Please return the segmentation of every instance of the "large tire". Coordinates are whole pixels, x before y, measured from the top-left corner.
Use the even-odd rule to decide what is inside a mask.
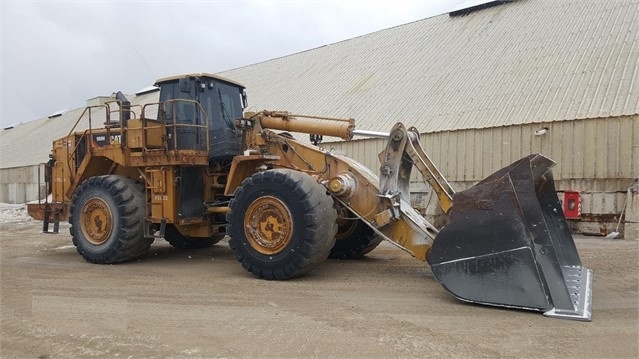
[[[349,210],[339,206],[338,211],[338,218],[337,222],[338,226],[338,230],[335,243],[329,254],[329,258],[334,259],[353,259],[360,258],[374,249],[380,244],[383,239],[379,236],[367,225],[360,219],[359,219]]]
[[[235,196],[229,204],[230,210],[227,214],[229,244],[235,256],[245,269],[260,278],[281,280],[301,276],[317,266],[326,259],[334,243],[334,237],[337,230],[336,219],[336,211],[333,207],[333,200],[326,192],[325,188],[308,175],[297,171],[279,169],[260,172],[245,180],[235,192]]]
[[[212,236],[207,238],[189,237],[182,234],[175,226],[171,224],[167,224],[165,230],[165,240],[172,246],[176,248],[183,249],[197,249],[206,248],[210,247],[214,245],[224,238],[225,234],[216,234]]]
[[[78,252],[89,262],[100,264],[108,264],[129,261],[139,257],[148,251],[154,239],[144,238],[145,214],[145,199],[142,186],[127,178],[114,175],[104,175],[90,178],[83,182],[75,192],[71,200],[69,223],[71,224],[70,231],[73,242]]]

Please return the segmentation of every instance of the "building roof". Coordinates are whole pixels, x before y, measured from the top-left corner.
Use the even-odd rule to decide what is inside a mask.
[[[518,0],[457,16],[444,14],[295,54],[223,72],[218,75],[246,85],[249,99],[249,110],[286,110],[297,113],[356,119],[357,129],[386,132],[394,122],[401,121],[424,132],[432,132],[578,119],[639,114],[639,0],[586,1],[578,0]],[[0,133],[0,167],[7,168],[35,164],[46,161],[53,140],[68,134],[83,109],[67,111],[60,116],[21,124]],[[134,105],[158,101],[158,91],[129,98]]]
[[[492,127],[528,123],[639,114],[639,0],[594,1],[572,0],[520,0],[454,17],[444,14],[284,57],[224,72],[221,74],[247,85],[250,106],[258,110],[265,108],[356,119],[357,129],[388,132],[390,124],[399,121],[412,125],[425,132]]]

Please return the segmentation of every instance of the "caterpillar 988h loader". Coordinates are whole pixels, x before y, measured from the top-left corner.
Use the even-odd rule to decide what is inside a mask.
[[[321,135],[350,139],[355,135],[381,135],[355,129],[354,120],[294,116],[286,112],[242,112],[246,106],[245,88],[238,83],[209,74],[194,74],[159,80],[160,102],[133,107],[120,92],[113,102],[86,108],[81,118],[88,118],[88,129],[54,141],[46,178],[53,200],[29,207],[31,215],[48,222],[69,219],[72,241],[86,261],[97,263],[119,263],[143,256],[155,238],[164,238],[175,247],[190,248],[210,246],[228,234],[230,248],[246,270],[264,279],[287,279],[303,275],[329,257],[343,259],[359,257],[371,251],[385,238],[420,260],[427,261],[435,278],[455,297],[468,302],[540,311],[549,316],[581,320],[591,320],[591,271],[582,266],[556,194],[551,169],[555,162],[536,153],[503,168],[468,190],[455,193],[421,147],[417,130],[397,123],[387,135],[387,146],[380,154],[380,176],[354,160],[316,146]],[[409,180],[413,166],[433,188],[449,222],[439,231],[410,206]],[[102,110],[107,116],[104,125],[96,126],[90,118]],[[296,140],[290,133],[310,133],[313,145]]]

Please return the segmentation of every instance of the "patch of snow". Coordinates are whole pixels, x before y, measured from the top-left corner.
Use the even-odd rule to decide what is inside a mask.
[[[26,204],[14,204],[0,203],[0,223],[15,223],[28,222],[33,220],[28,214]]]

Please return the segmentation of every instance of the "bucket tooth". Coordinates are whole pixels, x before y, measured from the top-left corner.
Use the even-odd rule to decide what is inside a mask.
[[[449,215],[450,222],[437,235],[428,258],[434,276],[448,291],[461,300],[483,304],[541,311],[547,316],[587,321],[591,320],[592,272],[582,265],[556,193],[551,169],[554,165],[554,161],[536,153],[524,158],[496,172],[468,190],[456,193],[453,197],[453,206]]]

